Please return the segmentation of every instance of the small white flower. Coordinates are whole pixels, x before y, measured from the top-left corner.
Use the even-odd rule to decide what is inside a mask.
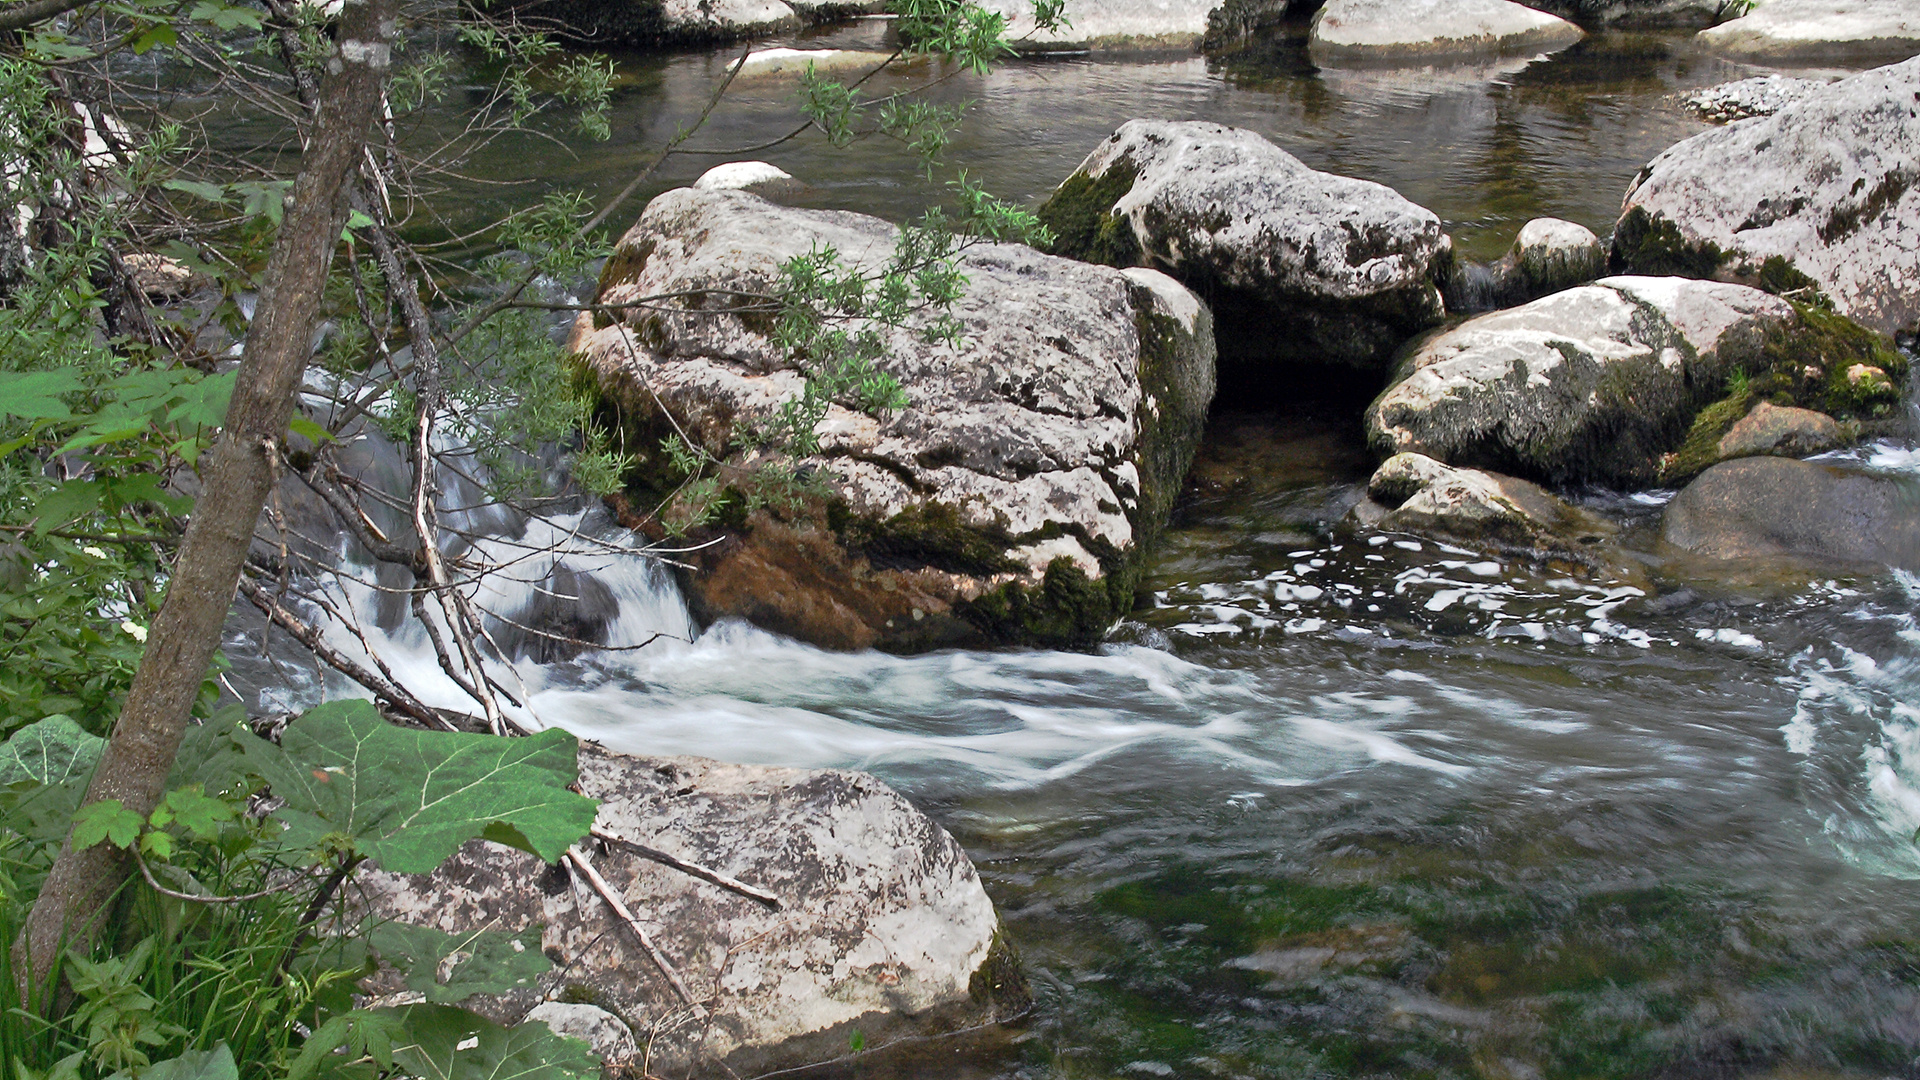
[[[120,624],[121,629],[141,643],[146,643],[148,636],[148,629],[129,620],[123,620]]]
[[[94,546],[86,546],[81,549],[83,553],[98,559],[105,559],[108,557],[106,552],[98,547]]]

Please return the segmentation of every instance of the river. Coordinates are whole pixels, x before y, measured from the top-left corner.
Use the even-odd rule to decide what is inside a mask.
[[[1351,401],[1217,414],[1138,608],[1097,652],[827,653],[736,623],[695,631],[669,577],[636,555],[576,558],[623,601],[611,645],[669,635],[649,647],[519,668],[533,716],[627,751],[874,771],[931,811],[971,853],[1029,971],[1038,1005],[1031,1022],[1009,1044],[908,1070],[941,1077],[1827,1077],[1920,1075],[1920,577],[1724,575],[1661,561],[1652,545],[1663,493],[1585,493],[1584,502],[1619,521],[1646,570],[1631,581],[1587,583],[1426,541],[1341,526],[1370,469]],[[1506,72],[1314,73],[1293,39],[1232,62],[1160,57],[1028,59],[943,84],[940,94],[977,102],[951,154],[990,189],[1017,200],[1042,196],[1119,123],[1134,117],[1213,120],[1260,131],[1313,166],[1386,183],[1437,213],[1468,257],[1495,258],[1529,217],[1560,215],[1605,233],[1637,168],[1702,125],[1681,111],[1677,92],[1754,72],[1693,53],[1683,36],[1611,34]],[[560,186],[615,191],[651,147],[697,113],[735,51],[621,58],[612,144],[501,143],[474,170],[520,187],[454,189],[447,202],[450,229]],[[803,139],[760,155],[810,184],[803,201],[904,219],[927,203],[909,151],[875,139],[842,151]],[[790,82],[740,85],[695,145],[753,144],[793,126]],[[300,705],[343,687],[242,656],[234,676],[265,705]],[[403,674],[459,706],[418,639],[388,642]],[[1920,456],[1907,444],[1878,444],[1850,456],[1920,487]],[[867,44],[878,31],[870,23],[811,38],[810,45]],[[721,157],[672,161],[657,188],[686,182]],[[598,510],[578,524],[614,537]]]

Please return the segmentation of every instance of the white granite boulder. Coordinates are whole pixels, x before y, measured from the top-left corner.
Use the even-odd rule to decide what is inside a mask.
[[[1616,272],[1665,273],[1763,283],[1780,292],[1817,286],[1841,313],[1884,334],[1920,329],[1920,57],[1834,82],[1784,106],[1771,116],[1712,130],[1677,144],[1646,165],[1627,193],[1610,258]]]
[[[899,231],[884,221],[858,214],[785,208],[743,192],[679,189],[657,196],[619,244],[602,277],[600,300],[611,305],[664,293],[680,301],[581,317],[571,343],[628,430],[642,480],[669,494],[681,480],[658,445],[680,431],[725,465],[725,482],[750,488],[756,467],[778,466],[811,480],[819,494],[761,507],[703,537],[718,540],[689,556],[701,566],[684,581],[691,605],[705,619],[733,615],[825,647],[906,650],[1019,641],[1060,645],[1095,642],[1132,603],[1134,574],[1181,485],[1214,391],[1211,316],[1192,293],[1157,271],[1092,266],[1014,245],[983,243],[967,248],[958,266],[969,281],[953,312],[964,328],[959,345],[923,341],[926,315],[904,328],[882,329],[888,347],[877,367],[898,379],[909,401],[901,410],[876,416],[836,401],[816,428],[820,452],[785,464],[753,448],[752,432],[803,390],[804,374],[771,337],[775,315],[764,303],[786,261],[826,246],[868,270],[891,258]]]
[[[1381,184],[1315,171],[1254,132],[1209,123],[1133,120],[1094,150],[1039,211],[1058,237],[1055,251],[1092,262],[1163,269],[1209,299],[1218,324],[1224,364],[1311,363],[1381,368],[1406,338],[1440,321],[1444,313],[1437,282],[1451,265],[1451,242],[1436,216]]]
[[[518,933],[536,925],[552,969],[522,990],[468,998],[463,1005],[504,1023],[541,1019],[556,1031],[588,1039],[605,1053],[639,1052],[658,1075],[751,1075],[842,1058],[855,1031],[869,1047],[982,1025],[1020,1013],[1027,1007],[1026,987],[999,932],[998,917],[967,855],[943,829],[880,781],[863,773],[730,765],[704,759],[629,757],[582,744],[579,788],[601,802],[596,829],[709,869],[776,896],[778,908],[658,862],[618,843],[591,841],[582,845],[592,866],[642,926],[692,1000],[682,1000],[637,937],[578,870],[486,841],[473,841],[430,875],[362,871],[356,891],[373,916],[457,933],[482,929]]]
[[[1897,61],[1920,54],[1920,7],[1911,0],[1774,0],[1754,7],[1749,13],[1699,32],[1696,39],[1714,51],[1751,62],[1768,63],[1864,60]]]
[[[1067,0],[1064,14],[1068,24],[1046,30],[1038,29],[1033,21],[1031,0],[988,0],[982,5],[1007,17],[1007,35],[1016,50],[1032,52],[1088,49],[1110,51],[1194,50],[1207,32],[1209,12],[1216,7],[1217,0]]]
[[[1585,33],[1570,21],[1508,0],[1328,0],[1313,20],[1308,48],[1315,63],[1322,66],[1362,63],[1429,62],[1442,59],[1498,55],[1532,55],[1558,50],[1579,41]]]
[[[1662,458],[1679,447],[1697,412],[1720,394],[1734,370],[1759,366],[1769,337],[1797,326],[1797,315],[1788,302],[1755,289],[1688,278],[1611,278],[1463,322],[1415,346],[1402,360],[1393,383],[1366,411],[1370,439],[1380,453],[1418,452],[1456,466],[1495,470],[1554,483],[1590,482],[1646,487],[1660,478]]]

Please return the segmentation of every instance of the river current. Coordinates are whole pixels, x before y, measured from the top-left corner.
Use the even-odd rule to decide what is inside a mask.
[[[1038,1008],[1007,1044],[908,1067],[905,1074],[959,1077],[1798,1077],[1920,1075],[1920,584],[1912,575],[1725,574],[1653,554],[1663,492],[1586,492],[1584,502],[1620,522],[1639,569],[1617,581],[1585,581],[1425,540],[1341,525],[1369,470],[1354,404],[1217,414],[1138,608],[1097,651],[943,652],[915,657],[825,652],[737,623],[695,628],[668,574],[637,553],[572,557],[622,602],[609,645],[653,644],[514,669],[527,717],[628,751],[876,772],[939,818],[973,856],[1030,974]],[[1682,36],[1607,35],[1546,60],[1468,71],[1315,73],[1288,39],[1244,60],[1075,57],[1019,61],[941,89],[978,102],[952,154],[991,189],[1017,199],[1042,195],[1112,128],[1134,116],[1207,119],[1257,129],[1313,166],[1380,181],[1436,211],[1470,257],[1496,257],[1528,217],[1565,216],[1605,234],[1635,169],[1700,126],[1678,107],[1678,92],[1755,72],[1693,54]],[[696,113],[732,55],[623,58],[613,145],[548,156],[517,202],[548,186],[617,189],[646,149]],[[908,152],[874,141],[844,152],[801,141],[762,155],[811,185],[806,201],[904,219],[927,203]],[[753,144],[792,126],[791,84],[747,83],[719,112],[700,145]],[[235,638],[236,686],[263,707],[293,707],[348,689],[291,662],[262,662]],[[470,706],[439,674],[424,641],[401,630],[380,644],[403,678],[449,708]],[[1920,452],[1886,442],[1848,456],[1920,487]],[[628,545],[599,509],[500,542],[541,543],[546,528],[578,529]],[[475,188],[449,214],[490,217],[506,196]],[[532,587],[499,580],[498,611],[529,603]],[[686,182],[716,159],[672,164],[659,187]],[[511,147],[482,171],[524,177]],[[871,25],[813,40],[858,44]]]

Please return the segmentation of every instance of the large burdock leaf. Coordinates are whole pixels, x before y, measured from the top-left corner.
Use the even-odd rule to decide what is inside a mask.
[[[477,994],[502,994],[533,984],[534,979],[552,966],[541,950],[541,932],[536,926],[517,934],[483,930],[452,934],[434,928],[391,922],[375,926],[369,934],[370,944],[382,959],[404,974],[407,988],[421,993],[429,1003],[455,1004]]]
[[[393,1010],[405,1031],[406,1043],[393,1045],[393,1059],[402,1070],[421,1080],[597,1080],[601,1075],[601,1062],[586,1043],[554,1034],[544,1023],[534,1022],[506,1028],[459,1008],[434,1005],[416,1005]]]
[[[563,731],[549,730],[523,738],[410,729],[390,725],[368,702],[355,700],[320,705],[287,725],[279,748],[256,738],[245,742],[250,760],[286,805],[275,813],[290,824],[289,841],[298,845],[331,833],[349,837],[354,848],[393,873],[431,872],[468,840],[483,836],[555,862],[591,828],[597,803],[567,789],[577,778],[577,739]]]
[[[22,728],[0,745],[0,788],[28,781],[43,785],[55,785],[74,777],[91,774],[103,751],[106,740],[88,733],[67,716],[56,714]]]

